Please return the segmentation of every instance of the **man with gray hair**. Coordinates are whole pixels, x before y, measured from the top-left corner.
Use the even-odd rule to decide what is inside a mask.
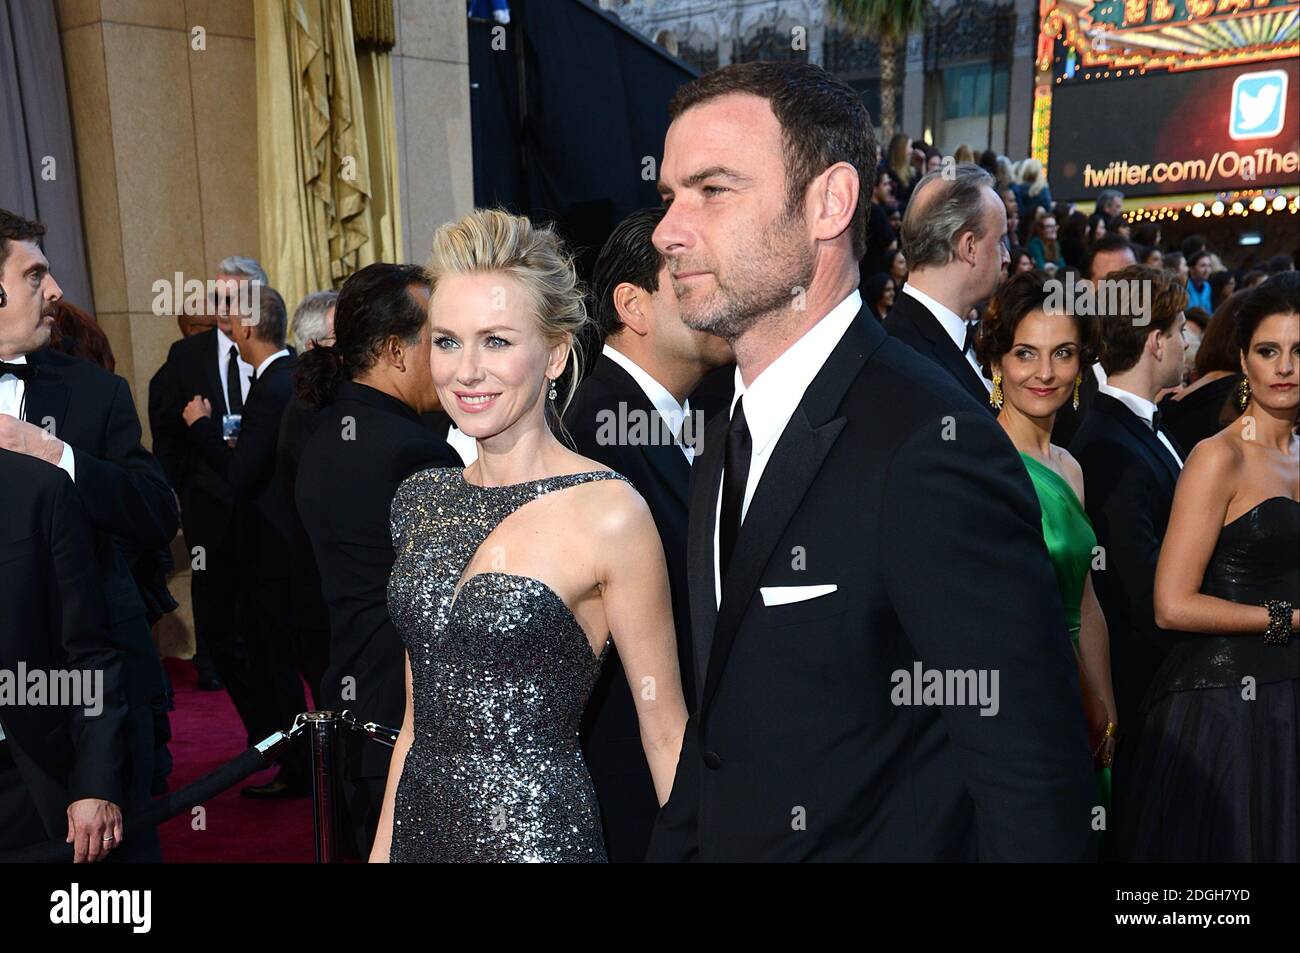
[[[295,360],[285,344],[287,313],[282,297],[270,286],[259,286],[255,321],[236,316],[230,334],[243,360],[255,368],[236,443],[231,448],[207,398],[196,394],[182,411],[189,438],[208,466],[228,484],[238,509],[237,540],[240,557],[229,596],[237,597],[239,628],[247,648],[254,714],[251,732],[259,740],[277,730],[286,730],[306,705],[291,641],[288,597],[292,559],[293,511],[285,489],[277,475],[277,449],[282,418],[292,395]],[[249,797],[281,797],[306,792],[306,772],[299,748],[292,750],[275,781],[241,791]]]
[[[972,349],[979,319],[971,317],[996,291],[1008,259],[1005,204],[997,194],[993,177],[976,165],[962,164],[933,171],[920,179],[910,198],[902,226],[902,250],[909,266],[908,277],[885,323],[886,330],[943,367],[980,404],[992,411],[988,398],[990,386],[983,376]]]
[[[290,338],[295,351],[300,354],[316,346],[332,346],[334,342],[333,324],[335,304],[339,293],[330,289],[309,294],[299,303],[290,325]]]
[[[1106,216],[1107,221],[1121,214],[1124,195],[1119,189],[1107,188],[1098,193],[1096,204],[1096,212]]]
[[[150,382],[148,402],[154,452],[182,504],[182,525],[188,553],[203,555],[191,575],[191,596],[195,623],[197,687],[208,690],[227,689],[249,732],[250,743],[260,739],[253,738],[251,690],[242,675],[247,663],[237,647],[231,574],[239,559],[234,547],[234,502],[227,484],[206,463],[189,440],[182,416],[183,408],[198,394],[211,404],[214,420],[232,430],[241,416],[254,369],[241,356],[231,337],[231,313],[238,310],[241,298],[248,305],[255,287],[269,287],[266,272],[255,259],[237,255],[225,258],[217,265],[207,304],[208,317],[214,326],[174,342],[163,365]]]

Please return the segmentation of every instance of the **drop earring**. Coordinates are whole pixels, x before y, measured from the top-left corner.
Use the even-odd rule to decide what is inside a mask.
[[[1251,392],[1248,379],[1243,376],[1238,388],[1237,395],[1237,404],[1243,412],[1247,407],[1251,397]]]
[[[1074,384],[1072,406],[1075,411],[1079,410],[1080,402],[1080,389],[1082,376],[1077,374]]]
[[[551,380],[549,389],[548,398],[553,401],[557,398],[557,391],[554,380]]]
[[[999,372],[995,372],[992,379],[993,383],[993,387],[989,397],[990,404],[996,409],[1000,410],[1003,404],[1002,376]]]

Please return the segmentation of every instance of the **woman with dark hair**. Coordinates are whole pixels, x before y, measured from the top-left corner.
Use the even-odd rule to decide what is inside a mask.
[[[1076,211],[1069,216],[1059,228],[1059,244],[1062,257],[1067,265],[1077,268],[1082,268],[1087,255],[1087,232],[1088,218],[1084,213]]]
[[[1084,485],[1081,467],[1066,450],[1051,443],[1052,428],[1058,411],[1070,400],[1077,410],[1083,369],[1092,365],[1096,356],[1096,328],[1088,318],[1052,309],[1048,275],[1036,270],[1011,277],[995,295],[981,323],[975,345],[976,356],[994,385],[989,400],[998,411],[998,420],[1022,458],[1039,499],[1045,543],[1055,570],[1068,628],[1078,658],[1081,688],[1102,801],[1109,809],[1110,765],[1113,756],[1117,717],[1111,682],[1107,625],[1096,598],[1090,572],[1097,540],[1083,503]]]
[[[1146,246],[1157,249],[1162,243],[1162,232],[1160,223],[1148,221],[1139,224],[1133,228],[1130,240],[1137,245]],[[1145,265],[1145,262],[1138,262]]]
[[[1295,434],[1300,403],[1300,290],[1294,282],[1263,286],[1247,294],[1237,313],[1237,346],[1244,377],[1240,392],[1242,419],[1199,443],[1188,457],[1178,485],[1155,576],[1154,603],[1157,625],[1184,634],[1166,657],[1143,702],[1141,725],[1131,744],[1132,775],[1120,790],[1125,799],[1118,811],[1122,856],[1140,862],[1297,862],[1300,853],[1300,641],[1293,636],[1300,624],[1300,562],[1300,441]]]
[[[876,273],[868,276],[863,286],[863,298],[872,315],[882,322],[892,308],[897,290],[893,279],[888,273]]]
[[[1188,307],[1185,313],[1186,322],[1184,326],[1183,333],[1185,344],[1185,379],[1183,383],[1187,383],[1194,379],[1194,361],[1210,319],[1210,314],[1203,309],[1194,307]]]
[[[1173,272],[1185,285],[1189,276],[1189,268],[1185,257],[1181,251],[1166,251],[1163,256],[1163,265],[1165,270]]]
[[[1212,261],[1208,251],[1201,249],[1190,254],[1187,258],[1188,275],[1187,288],[1189,307],[1200,307],[1212,314],[1214,309],[1212,302],[1212,287],[1210,283]]]
[[[1212,273],[1208,279],[1210,290],[1211,302],[1216,311],[1227,298],[1235,293],[1237,286],[1236,276],[1233,272],[1225,270]]]
[[[1017,245],[1010,249],[1008,261],[1006,265],[1006,274],[1008,278],[1035,269],[1035,263],[1031,254],[1024,247]]]
[[[1217,433],[1241,412],[1233,399],[1241,379],[1240,362],[1236,341],[1237,317],[1244,295],[1233,295],[1217,309],[1203,332],[1194,356],[1195,362],[1190,385],[1159,402],[1165,428],[1173,435],[1184,452],[1189,452],[1200,441]],[[1200,309],[1188,309],[1185,331],[1192,326],[1192,312]]]
[[[907,260],[901,249],[896,249],[887,256],[888,273],[894,281],[896,289],[900,290],[907,280],[908,274],[908,265]]]
[[[52,308],[54,320],[50,342],[51,346],[63,352],[89,361],[111,372],[115,371],[115,360],[109,340],[92,315],[61,298]]]
[[[1159,270],[1163,269],[1164,259],[1163,253],[1159,247],[1152,245],[1138,245],[1138,255],[1137,253],[1138,264],[1155,269]]]
[[[1086,244],[1090,246],[1094,244],[1108,232],[1108,220],[1102,212],[1093,212],[1087,219],[1087,225],[1085,235]]]
[[[1118,234],[1131,241],[1131,235],[1132,231],[1131,224],[1121,215],[1116,215],[1108,219],[1106,223],[1105,229],[1107,233]]]

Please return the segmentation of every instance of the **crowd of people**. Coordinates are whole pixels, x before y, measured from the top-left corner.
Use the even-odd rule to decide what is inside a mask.
[[[1300,566],[1300,275],[1279,258],[1265,275],[1233,275],[1195,238],[1167,251],[1150,225],[1129,232],[1119,192],[1103,192],[1091,216],[1052,200],[1039,162],[921,152],[897,135],[881,157],[859,95],[812,65],[754,63],[725,67],[683,86],[672,101],[659,183],[663,206],[634,213],[615,227],[585,285],[555,230],[501,210],[478,210],[438,228],[426,266],[373,263],[289,311],[259,262],[236,255],[218,263],[205,313],[180,316],[181,334],[148,387],[152,453],[102,331],[62,299],[36,223],[0,210],[0,512],[0,563],[18,573],[0,632],[0,666],[101,672],[99,711],[68,704],[0,708],[0,854],[49,839],[74,841],[78,860],[159,858],[156,836],[124,845],[122,823],[165,785],[168,689],[148,625],[176,605],[167,592],[168,548],[179,528],[188,557],[200,687],[228,692],[253,745],[310,704],[400,728],[394,749],[346,736],[341,781],[356,856],[391,861],[1300,860]],[[1141,289],[1120,308],[1060,305],[1065,278]],[[242,793],[272,799],[306,793],[305,752],[292,748],[274,781]],[[239,311],[251,288],[257,320]]]

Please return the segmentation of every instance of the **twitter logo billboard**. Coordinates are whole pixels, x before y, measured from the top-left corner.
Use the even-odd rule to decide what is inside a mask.
[[[1288,75],[1283,69],[1243,74],[1233,84],[1229,132],[1232,140],[1244,140],[1274,137],[1282,132],[1284,126]]]

